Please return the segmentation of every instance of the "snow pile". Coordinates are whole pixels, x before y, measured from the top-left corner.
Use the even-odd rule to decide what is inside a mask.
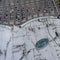
[[[21,24],[21,28],[14,26],[12,31],[12,27],[1,25],[0,26],[0,60],[60,60],[59,58],[60,57],[56,55],[58,54],[56,51],[56,47],[59,51],[60,50],[59,46],[56,44],[60,44],[59,38],[60,40],[59,36],[56,36],[55,31],[57,31],[57,33],[60,33],[60,26],[59,28],[60,24],[60,20],[55,18],[56,17],[38,17],[40,18],[36,18],[31,20],[27,22],[22,25]],[[49,40],[49,44],[44,48],[40,49],[36,49],[36,46],[35,45],[37,42],[38,41],[44,38],[48,38]],[[54,40],[52,39],[56,39],[56,43]],[[59,52],[60,54],[60,51]]]

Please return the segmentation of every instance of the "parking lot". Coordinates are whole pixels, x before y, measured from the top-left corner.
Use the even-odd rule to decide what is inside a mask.
[[[2,21],[3,21],[3,24],[13,24],[14,23],[16,25],[22,24],[23,23],[34,18],[42,16],[57,16],[58,15],[58,11],[56,6],[55,5],[53,0],[1,0],[0,3],[0,21]],[[2,23],[2,22],[1,22],[1,23]]]

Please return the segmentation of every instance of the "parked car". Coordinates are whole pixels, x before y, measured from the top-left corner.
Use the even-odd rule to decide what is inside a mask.
[[[57,18],[60,19],[60,15],[58,15]]]

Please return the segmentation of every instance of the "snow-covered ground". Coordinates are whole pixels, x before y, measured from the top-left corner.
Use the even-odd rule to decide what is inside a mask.
[[[21,25],[20,28],[17,26],[12,27],[1,25],[0,26],[0,60],[60,60],[60,20],[54,17],[51,16],[47,17],[49,16],[45,17],[41,17],[33,19]],[[40,40],[45,38],[49,39],[47,40],[49,41],[47,45],[42,48],[36,48],[36,43]]]

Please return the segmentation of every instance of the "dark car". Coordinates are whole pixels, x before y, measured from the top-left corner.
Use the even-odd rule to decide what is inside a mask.
[[[57,18],[60,19],[60,15],[58,15]]]

